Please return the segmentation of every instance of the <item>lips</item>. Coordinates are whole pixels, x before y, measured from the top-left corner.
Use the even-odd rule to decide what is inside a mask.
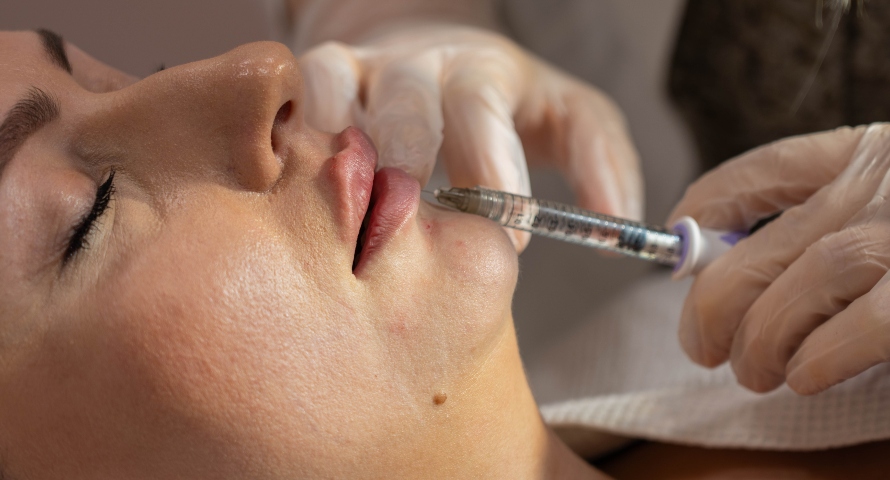
[[[420,187],[418,181],[402,170],[395,168],[383,168],[375,174],[369,206],[358,237],[353,263],[353,271],[357,274],[361,271],[364,265],[371,261],[375,256],[399,231],[404,224],[414,216],[417,210],[420,196]]]
[[[340,220],[345,225],[343,240],[354,246],[353,272],[358,274],[398,232],[405,223],[415,215],[419,203],[420,189],[418,181],[400,169],[384,168],[375,173],[377,153],[370,139],[360,129],[349,127],[334,138],[340,151],[332,158],[332,175],[341,192]]]

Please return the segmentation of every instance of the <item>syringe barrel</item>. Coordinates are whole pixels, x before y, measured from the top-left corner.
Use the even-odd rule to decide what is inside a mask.
[[[478,187],[473,189],[460,189],[466,201],[464,211],[486,217],[504,226],[569,242],[598,248],[637,258],[641,258],[671,266],[675,266],[680,261],[681,247],[681,237],[664,229],[596,213],[565,204],[521,196]]]

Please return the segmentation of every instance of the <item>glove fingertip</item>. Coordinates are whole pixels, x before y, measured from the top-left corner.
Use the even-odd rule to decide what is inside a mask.
[[[812,360],[808,361],[797,355],[795,355],[789,362],[786,368],[786,383],[793,391],[800,395],[807,396],[818,394],[838,382],[833,382],[824,375],[826,371],[815,366]],[[822,375],[817,374],[821,371]]]
[[[630,196],[625,199],[624,206],[624,210],[621,216],[624,218],[640,222],[644,220],[645,215],[643,209],[643,202],[632,196]]]
[[[701,359],[703,358],[701,340],[697,316],[690,301],[692,299],[688,297],[682,311],[680,325],[678,332],[678,336],[681,347],[690,359],[694,362],[700,364],[702,363]]]
[[[697,364],[707,368],[716,368],[728,360],[729,352],[714,348],[713,342],[709,342],[704,331],[701,320],[696,309],[694,300],[691,296],[684,305],[678,334],[681,346],[689,358]]]
[[[748,365],[743,365],[733,361],[731,365],[736,377],[738,383],[742,386],[756,393],[767,393],[776,389],[784,383],[785,379],[782,375],[769,372],[759,371],[755,371],[756,367]]]
[[[389,166],[403,169],[410,174],[424,183],[431,175],[442,140],[442,133],[415,122],[400,122],[395,124],[400,126],[392,128],[382,127],[374,128],[370,134],[378,148],[380,166]]]
[[[803,373],[793,372],[788,375],[786,382],[788,386],[796,393],[803,396],[810,396],[819,393],[826,388],[821,388],[816,385],[813,380]]]
[[[513,245],[517,253],[517,254],[521,254],[528,245],[530,241],[531,237],[530,233],[514,229],[504,228]]]

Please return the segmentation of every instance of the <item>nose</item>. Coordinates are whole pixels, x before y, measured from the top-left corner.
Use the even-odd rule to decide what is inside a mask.
[[[222,56],[161,72],[121,91],[114,111],[114,130],[127,132],[128,154],[131,158],[143,151],[145,161],[154,173],[163,170],[172,176],[211,177],[234,187],[257,192],[269,191],[277,182],[287,163],[287,136],[300,130],[302,119],[301,109],[302,81],[295,58],[285,46],[271,42],[261,42],[242,46]]]

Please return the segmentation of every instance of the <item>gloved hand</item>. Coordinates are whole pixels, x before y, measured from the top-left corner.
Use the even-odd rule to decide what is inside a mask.
[[[706,227],[728,230],[747,229],[759,219],[783,210],[783,214],[707,267],[696,279],[684,306],[679,338],[687,354],[698,363],[713,367],[729,359],[741,385],[762,393],[779,387],[784,381],[799,394],[814,394],[856,375],[879,363],[890,361],[890,205],[890,124],[876,124],[868,127],[848,128],[783,140],[750,152],[719,167],[691,186],[671,217],[690,215]]]
[[[333,42],[323,43],[299,57],[306,88],[306,120],[315,127],[335,132],[356,124],[370,135],[379,150],[381,166],[394,166],[406,170],[426,185],[439,153],[442,157],[452,186],[462,187],[481,185],[524,195],[531,195],[526,160],[561,169],[574,191],[580,206],[603,213],[637,219],[642,216],[642,183],[636,151],[630,141],[621,112],[604,94],[533,57],[504,36],[479,28],[443,23],[402,23],[354,46]],[[526,246],[529,237],[526,233],[507,229],[519,252]]]

